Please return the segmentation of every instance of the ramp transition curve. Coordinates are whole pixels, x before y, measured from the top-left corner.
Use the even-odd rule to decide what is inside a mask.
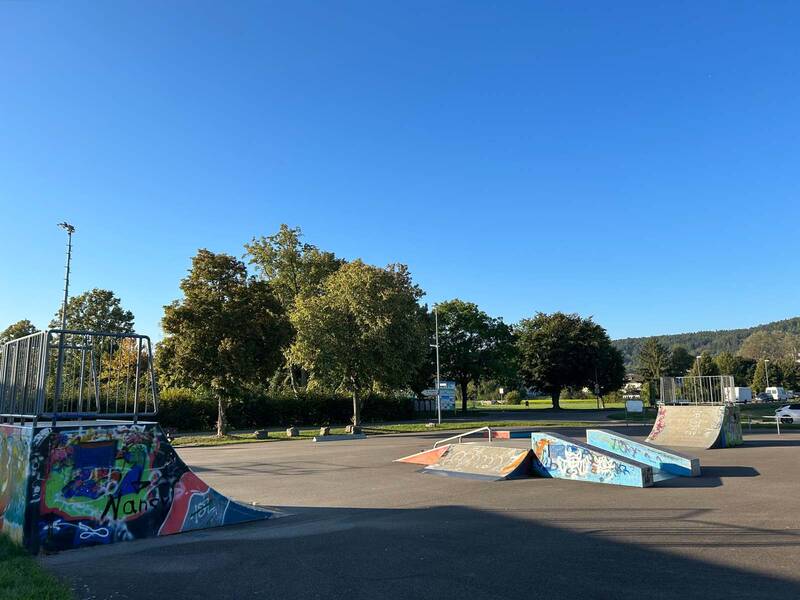
[[[742,433],[739,407],[732,405],[661,405],[653,427],[646,441],[658,445],[699,448],[704,449],[738,446],[742,444]]]

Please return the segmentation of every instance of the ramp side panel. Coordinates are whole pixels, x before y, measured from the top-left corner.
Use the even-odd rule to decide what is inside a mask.
[[[658,445],[699,448],[705,449],[731,447],[742,443],[741,425],[738,407],[727,405],[700,405],[688,406],[666,405],[660,407],[652,430],[646,441]]]
[[[76,428],[42,428],[34,437],[31,456],[32,464],[30,501],[35,510],[31,516],[37,540],[45,550],[54,551],[132,540],[270,518],[274,513],[237,504],[207,485],[181,460],[156,423],[142,424],[106,424]],[[34,552],[38,549],[32,543],[29,547]]]
[[[392,462],[400,462],[424,465],[431,465],[437,463],[441,457],[449,447],[449,445],[445,445],[438,448],[426,450],[398,459]]]
[[[14,542],[19,545],[24,545],[25,529],[25,515],[26,511],[30,460],[30,450],[33,431],[31,427],[0,424],[0,532],[4,533]]]
[[[632,460],[613,455],[598,448],[594,448],[574,439],[547,432],[535,432],[531,434],[533,454],[533,468],[540,476],[634,487],[650,487],[653,483],[653,467]]]
[[[530,472],[530,450],[517,448],[475,444],[454,444],[448,447],[437,463],[427,466],[424,471],[431,472],[446,473],[477,476],[482,478],[507,479],[529,476]]]
[[[675,475],[691,477],[700,475],[700,462],[698,458],[635,440],[631,438],[612,431],[597,429],[587,429],[586,434],[587,443],[591,446],[597,447],[622,457],[631,459],[649,465],[655,469]]]

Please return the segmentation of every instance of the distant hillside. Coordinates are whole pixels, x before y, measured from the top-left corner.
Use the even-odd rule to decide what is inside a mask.
[[[668,348],[679,345],[685,347],[693,356],[707,351],[713,354],[728,351],[735,354],[743,342],[748,336],[757,331],[778,331],[795,334],[800,334],[800,316],[789,319],[773,322],[748,328],[667,335],[654,336]],[[627,367],[631,365],[642,344],[649,337],[614,339],[613,344],[623,353]]]

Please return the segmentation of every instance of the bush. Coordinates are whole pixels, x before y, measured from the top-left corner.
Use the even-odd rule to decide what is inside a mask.
[[[270,427],[313,426],[349,423],[352,416],[352,399],[346,396],[315,393],[305,393],[297,395],[285,394],[255,394],[233,401],[225,414],[231,429],[253,429]],[[197,390],[173,388],[162,391],[158,418],[162,425],[185,431],[211,430],[217,422],[217,404],[207,393]],[[363,423],[386,421],[409,420],[414,418],[414,398],[399,398],[381,395],[372,395],[366,400],[362,415]]]
[[[516,390],[512,390],[504,395],[504,399],[507,404],[520,404],[522,400],[520,393]]]
[[[172,388],[159,391],[159,411],[157,417],[162,426],[187,431],[199,431],[213,428],[217,418],[217,404],[209,395],[185,388]]]

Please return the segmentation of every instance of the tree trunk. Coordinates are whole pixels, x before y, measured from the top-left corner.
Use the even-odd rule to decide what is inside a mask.
[[[458,382],[461,389],[461,394],[462,412],[465,413],[467,412],[467,392],[468,384],[469,380],[462,380]]]
[[[225,403],[221,395],[218,398],[218,408],[217,431],[217,437],[222,437],[226,434],[227,425],[225,417]]]
[[[360,426],[360,404],[357,391],[353,391],[353,411],[354,409],[352,421],[354,426]]]
[[[561,387],[552,391],[551,392],[551,398],[553,409],[561,410],[562,408],[560,405],[560,401]]]

